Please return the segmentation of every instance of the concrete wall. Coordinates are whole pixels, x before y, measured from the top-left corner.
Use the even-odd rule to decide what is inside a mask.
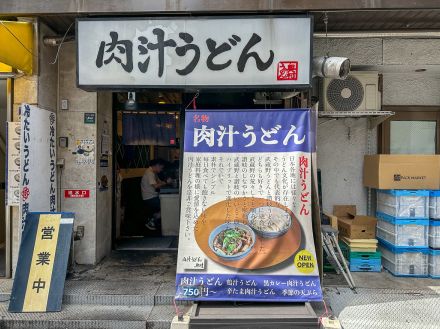
[[[38,26],[39,39],[38,78],[38,84],[37,88],[38,92],[38,106],[45,109],[56,112],[57,108],[57,94],[58,72],[58,62],[54,62],[57,52],[57,48],[55,47],[46,46],[43,42],[43,37],[53,35],[57,34],[44,24],[41,22]]]
[[[81,264],[93,264],[97,261],[95,256],[96,252],[96,149],[92,164],[78,164],[76,160],[81,160],[80,156],[73,154],[77,147],[77,140],[91,140],[96,148],[96,124],[84,124],[84,113],[97,113],[97,94],[93,92],[86,92],[76,87],[76,49],[74,43],[66,43],[61,48],[59,56],[59,101],[68,100],[68,110],[58,110],[57,123],[57,136],[68,137],[68,148],[58,148],[58,159],[65,159],[65,167],[60,173],[61,200],[60,207],[61,211],[71,211],[75,213],[75,227],[84,226],[85,232],[83,240],[75,242],[75,260]],[[64,198],[65,189],[82,189],[90,191],[90,198]]]
[[[383,105],[440,105],[440,80],[438,75],[440,60],[440,40],[434,39],[388,39],[373,38],[369,39],[331,39],[327,41],[323,39],[314,39],[314,56],[324,56],[328,51],[331,56],[344,56],[350,58],[351,62],[355,69],[377,70],[383,74]],[[325,119],[320,119],[320,124],[318,128],[318,167],[322,172],[323,196],[323,207],[325,211],[331,212],[334,204],[357,204],[359,213],[365,214],[367,210],[367,191],[362,185],[363,156],[368,150],[368,137],[371,141],[371,153],[376,153],[377,137],[376,131],[367,131],[367,119],[345,119],[324,123]],[[427,68],[426,72],[416,74],[415,69],[420,67]]]
[[[98,187],[97,191],[96,206],[97,211],[96,218],[96,260],[101,259],[111,251],[112,207],[113,176],[112,173],[112,147],[111,143],[112,137],[112,92],[98,92],[98,99],[97,132],[97,181]],[[108,180],[108,186],[106,189],[101,183],[101,178],[105,176]],[[106,138],[109,142],[108,147],[108,152],[102,148]],[[107,166],[105,166],[105,159],[107,159]]]
[[[84,239],[75,242],[75,261],[80,264],[96,264],[111,251],[112,197],[112,180],[111,153],[109,159],[109,167],[100,167],[102,139],[103,135],[108,135],[111,149],[112,119],[112,92],[86,92],[76,87],[76,49],[74,43],[67,43],[61,47],[59,62],[59,102],[66,99],[68,103],[68,110],[58,110],[58,119],[57,136],[68,137],[69,143],[68,148],[58,148],[58,158],[65,158],[65,168],[60,172],[61,184],[61,210],[75,212],[75,227],[84,226],[85,230]],[[77,141],[86,139],[93,142],[93,154],[88,156],[93,158],[93,162],[86,164],[80,162],[85,158],[74,154],[78,145]],[[64,198],[65,189],[81,189],[90,190],[90,198],[81,199],[69,198]],[[84,123],[84,113],[95,113],[95,124]],[[109,180],[109,189],[103,189],[99,182],[104,174]]]
[[[112,93],[106,93],[86,92],[76,87],[76,52],[75,43],[65,43],[60,49],[58,60],[55,64],[51,64],[55,59],[57,48],[45,46],[42,41],[43,36],[54,35],[46,25],[39,23],[39,70],[37,75],[18,78],[14,82],[14,122],[19,120],[18,109],[21,103],[34,104],[46,109],[57,112],[57,137],[68,137],[68,148],[61,148],[57,142],[57,158],[65,161],[65,167],[58,170],[58,210],[75,212],[75,227],[84,225],[85,233],[83,240],[75,242],[75,259],[78,264],[95,264],[111,251],[111,238],[112,180],[111,156],[109,160],[109,167],[99,167],[99,157],[101,150],[101,136],[106,133],[111,139],[112,127]],[[77,140],[91,140],[94,147],[93,155],[89,155],[93,161],[89,163],[78,163],[78,157],[75,153],[77,146]],[[12,209],[13,233],[13,265],[14,269],[17,260],[19,243],[19,225],[18,206]],[[82,189],[90,191],[90,198],[79,199],[71,198],[64,198],[65,189]],[[98,185],[98,181],[105,174],[110,181],[108,190],[101,190]],[[84,123],[84,113],[94,113],[97,121],[93,124]],[[61,110],[59,105],[62,99],[68,101],[68,110]]]

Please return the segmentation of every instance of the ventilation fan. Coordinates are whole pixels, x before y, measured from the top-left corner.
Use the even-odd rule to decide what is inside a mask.
[[[376,111],[380,110],[380,94],[378,90],[378,72],[355,72],[357,71],[349,73],[351,74],[344,80],[334,79],[324,79],[324,86],[323,90],[324,102],[324,111]]]

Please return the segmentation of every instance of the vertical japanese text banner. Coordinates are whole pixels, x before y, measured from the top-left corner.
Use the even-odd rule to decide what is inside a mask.
[[[20,109],[21,115],[20,178],[21,179],[20,198],[21,225],[23,230],[27,212],[55,212],[57,209],[57,186],[56,163],[56,117],[55,113],[27,104],[23,104]]]
[[[312,228],[311,193],[312,155],[315,151],[316,126],[316,112],[309,109],[279,110],[215,110],[187,111],[185,121],[183,177],[178,261],[176,283],[176,298],[182,300],[287,301],[314,301],[322,299]]]

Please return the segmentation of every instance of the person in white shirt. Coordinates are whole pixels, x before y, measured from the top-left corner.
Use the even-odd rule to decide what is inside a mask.
[[[145,225],[148,229],[152,230],[156,230],[159,224],[160,218],[160,202],[158,190],[162,187],[168,184],[170,182],[164,182],[159,179],[157,175],[163,170],[164,166],[164,161],[157,159],[150,161],[150,166],[146,170],[142,178],[141,183],[141,187],[142,197],[146,211],[147,217],[147,221]]]

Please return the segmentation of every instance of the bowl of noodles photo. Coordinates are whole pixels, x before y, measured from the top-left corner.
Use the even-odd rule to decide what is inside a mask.
[[[249,226],[241,223],[225,223],[215,228],[210,234],[208,241],[209,246],[214,253],[225,260],[235,261],[246,257],[252,249],[255,243],[255,234]]]
[[[290,213],[280,208],[271,206],[265,206],[261,207],[255,208],[248,213],[247,217],[249,225],[258,235],[262,237],[267,239],[280,237],[287,232],[290,228],[292,223],[292,219]]]

